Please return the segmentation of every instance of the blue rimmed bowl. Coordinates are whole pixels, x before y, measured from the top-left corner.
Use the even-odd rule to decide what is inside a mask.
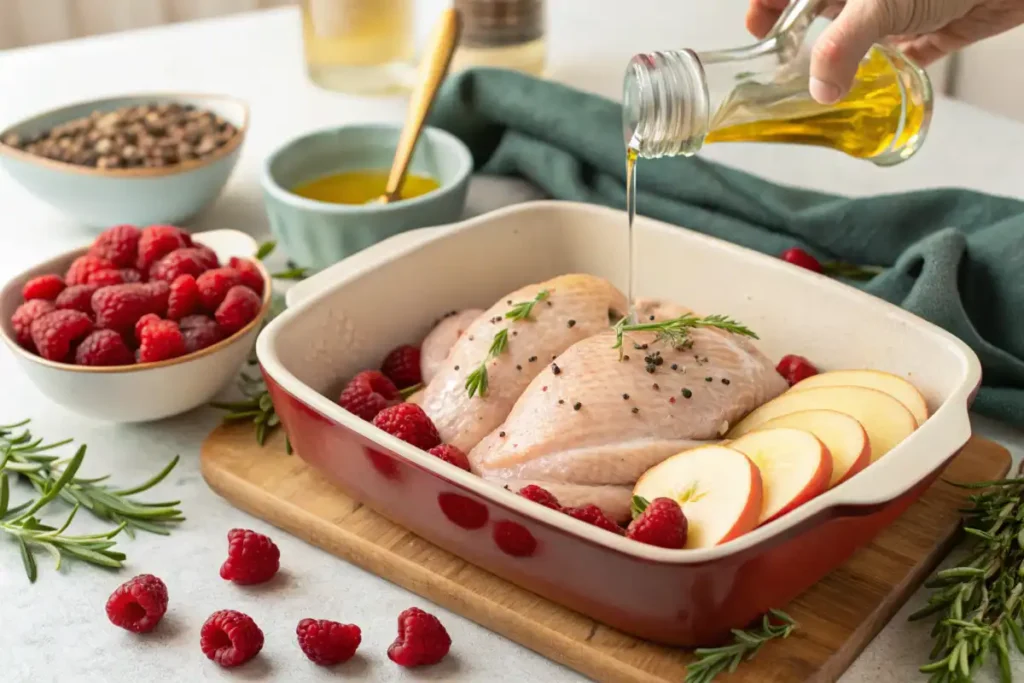
[[[249,109],[245,102],[228,96],[209,94],[142,93],[80,102],[40,113],[0,130],[0,165],[13,179],[38,198],[70,217],[91,227],[103,228],[122,223],[144,225],[165,223],[181,225],[214,201],[221,192],[237,162],[249,123]],[[231,140],[208,156],[158,168],[130,168],[104,169],[67,163],[35,155],[2,142],[9,134],[30,138],[64,123],[86,116],[95,111],[107,112],[126,107],[165,103],[188,105],[213,112],[234,125],[238,132]]]
[[[268,157],[261,176],[265,205],[273,234],[291,258],[300,265],[319,270],[331,265],[369,246],[407,230],[455,222],[461,219],[473,165],[471,153],[461,141],[445,131],[428,127],[424,129],[411,163],[409,173],[435,178],[439,188],[422,195],[388,204],[346,205],[316,201],[293,194],[292,189],[301,184],[334,173],[361,171],[388,171],[400,134],[400,126],[390,124],[357,124],[310,132],[287,142]]]

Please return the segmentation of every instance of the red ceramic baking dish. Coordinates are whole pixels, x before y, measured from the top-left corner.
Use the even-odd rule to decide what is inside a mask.
[[[300,284],[289,293],[289,308],[258,337],[257,352],[277,410],[299,456],[349,495],[433,543],[508,580],[620,630],[658,642],[687,646],[714,643],[772,607],[782,607],[849,557],[918,498],[971,435],[967,409],[981,378],[978,359],[962,342],[933,325],[855,289],[763,255],[683,229],[643,218],[637,220],[638,294],[732,316],[759,332],[761,349],[774,360],[790,352],[808,356],[825,368],[871,368],[895,373],[912,381],[923,393],[933,415],[907,439],[863,472],[780,518],[721,546],[697,550],[669,550],[637,543],[540,506],[426,454],[341,409],[333,400],[349,377],[362,369],[378,367],[385,353],[399,343],[418,343],[445,310],[487,306],[518,287],[569,272],[587,272],[626,284],[626,215],[606,208],[562,202],[521,204],[454,225],[407,233],[370,248]]]

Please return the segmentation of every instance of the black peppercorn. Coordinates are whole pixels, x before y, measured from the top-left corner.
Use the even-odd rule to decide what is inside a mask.
[[[572,319],[571,319],[567,321],[567,325],[570,329],[576,325],[576,320]]]
[[[713,378],[709,376],[707,377],[705,377],[705,382],[709,382],[709,383],[713,381]]]
[[[728,385],[731,383],[729,379],[726,378],[722,378],[721,381],[723,385]]]
[[[573,408],[575,411],[579,411],[582,407],[582,403],[577,401],[578,402],[574,403]]]
[[[557,376],[561,373],[561,370],[557,364],[553,363],[552,364],[551,366],[553,374]]]
[[[527,360],[530,362],[534,362],[537,360],[537,356],[532,356]]]
[[[631,411],[633,414],[637,414],[639,412],[639,408],[635,406],[631,409]]]
[[[681,392],[684,398],[689,399],[692,397],[692,391],[687,388],[683,388]]]
[[[624,400],[628,400],[629,399],[629,395],[628,393],[624,393],[623,392],[622,397]]]

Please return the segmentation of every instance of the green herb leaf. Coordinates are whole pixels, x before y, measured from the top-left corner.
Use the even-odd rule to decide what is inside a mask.
[[[309,277],[309,269],[305,267],[295,267],[272,273],[271,274],[272,279],[294,280],[302,280]]]
[[[485,361],[478,366],[473,372],[468,375],[465,384],[465,388],[470,398],[478,394],[482,397],[486,395],[489,383],[487,370]]]
[[[404,400],[406,400],[411,396],[425,387],[422,382],[398,391]]]
[[[759,337],[751,330],[742,324],[724,315],[710,315],[702,318],[691,314],[686,314],[677,318],[664,321],[629,324],[628,318],[624,318],[615,325],[616,341],[612,348],[619,349],[621,359],[624,334],[629,332],[648,331],[656,333],[658,341],[666,343],[674,348],[688,348],[692,343],[689,336],[691,330],[703,327],[720,329],[738,335],[755,339]]]
[[[260,244],[255,255],[255,258],[262,261],[274,251],[277,245],[276,241],[270,240]]]
[[[631,499],[630,509],[632,518],[635,519],[641,515],[649,505],[649,501],[645,498],[640,496],[634,495]]]
[[[510,310],[506,312],[504,317],[513,321],[519,321],[528,319],[535,305],[547,299],[549,295],[549,291],[545,289],[540,291],[532,300],[516,303]]]
[[[734,643],[716,648],[701,648],[694,651],[698,659],[687,666],[686,683],[709,683],[720,673],[726,671],[733,672],[742,661],[752,659],[765,643],[773,639],[786,638],[798,627],[796,623],[787,613],[772,608],[763,618],[759,629],[741,630],[733,630]]]

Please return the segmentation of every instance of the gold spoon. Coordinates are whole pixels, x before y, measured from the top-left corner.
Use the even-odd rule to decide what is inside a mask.
[[[414,150],[439,88],[447,73],[453,54],[458,43],[461,27],[461,17],[456,9],[447,9],[442,14],[433,32],[425,59],[421,64],[417,85],[410,99],[409,112],[400,136],[384,193],[370,203],[386,204],[398,200]]]

